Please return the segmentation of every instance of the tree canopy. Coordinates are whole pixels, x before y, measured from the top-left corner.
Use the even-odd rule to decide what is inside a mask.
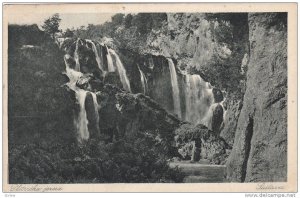
[[[43,30],[53,38],[54,38],[55,34],[56,33],[60,32],[59,26],[60,24],[61,19],[58,13],[55,14],[49,18],[45,20],[43,25],[42,26]]]

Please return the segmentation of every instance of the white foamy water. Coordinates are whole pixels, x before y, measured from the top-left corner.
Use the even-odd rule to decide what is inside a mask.
[[[147,88],[147,80],[144,74],[138,65],[138,69],[140,73],[140,76],[143,89],[143,92],[146,96]]]
[[[89,138],[88,121],[85,107],[85,103],[86,95],[87,91],[80,89],[79,89],[75,92],[76,94],[76,98],[79,104],[80,108],[79,115],[78,113],[77,119],[75,123],[78,135],[79,135],[79,139],[78,137],[79,142],[82,142],[82,140],[88,140]]]
[[[105,46],[107,51],[107,60],[108,68],[108,72],[115,72],[115,68],[113,64],[112,58],[109,50],[107,46]]]
[[[109,54],[115,58],[116,62],[116,66],[119,74],[120,80],[122,84],[124,89],[129,92],[131,92],[131,89],[129,80],[126,73],[126,70],[123,65],[119,57],[114,50],[110,49],[109,50]]]
[[[212,89],[209,83],[205,82],[199,75],[186,75],[185,78],[185,85],[186,83],[185,93],[186,109],[185,120],[186,120],[195,124],[199,124],[200,123],[206,125],[206,126],[210,125],[211,122],[210,122],[212,115],[211,111],[213,110],[212,107],[213,102],[214,104],[214,99],[212,91]]]
[[[171,77],[171,81],[173,97],[174,111],[175,114],[180,118],[181,118],[181,112],[180,99],[179,88],[178,84],[177,75],[174,63],[173,63],[172,59],[168,58],[167,60],[168,60],[169,69]]]
[[[67,59],[71,57],[69,55],[65,55],[64,60],[65,60],[66,68],[66,72],[65,72],[69,79],[69,82],[65,84],[69,87],[69,88],[75,92],[76,99],[79,105],[79,112],[74,121],[74,123],[77,133],[77,137],[78,141],[82,143],[83,140],[88,140],[89,138],[88,121],[86,113],[85,104],[86,95],[87,91],[80,88],[76,86],[76,83],[80,78],[83,74],[81,72],[73,70],[74,69],[70,68],[68,62],[67,64]]]
[[[97,101],[97,97],[95,93],[91,92],[93,99],[94,106],[95,110],[96,122],[96,129],[98,133],[100,132],[99,125],[99,115],[98,108],[99,106]]]
[[[78,38],[76,42],[76,48],[75,46],[74,56],[73,54],[76,63],[75,68],[76,71],[80,71],[80,67],[79,56],[78,51],[79,47],[79,43],[80,39]]]
[[[86,41],[92,45],[92,49],[95,55],[96,60],[98,67],[101,71],[104,71],[103,66],[102,66],[98,51],[96,46],[94,42],[90,40],[87,39]]]

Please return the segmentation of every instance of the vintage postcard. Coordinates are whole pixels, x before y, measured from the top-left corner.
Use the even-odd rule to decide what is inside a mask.
[[[92,4],[50,3],[44,4],[3,4],[3,192],[297,192],[297,3],[130,3]]]

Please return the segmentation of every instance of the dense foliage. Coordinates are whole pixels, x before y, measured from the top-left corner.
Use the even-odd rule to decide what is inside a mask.
[[[204,73],[209,77],[209,81],[216,86],[220,88],[226,89],[226,91],[230,93],[234,93],[238,98],[242,98],[243,94],[245,91],[246,72],[247,68],[246,67],[242,73],[241,67],[245,54],[249,55],[249,38],[248,17],[248,13],[212,13],[210,14],[206,14],[206,18],[211,24],[211,29],[214,42],[218,43],[221,46],[230,50],[230,56],[226,57],[219,56],[218,53],[214,53],[213,57],[210,64],[205,68],[203,68]]]
[[[34,144],[16,145],[12,145],[9,151],[9,161],[10,183],[112,183],[137,183],[141,182],[145,183],[156,182],[182,182],[184,176],[178,168],[170,168],[167,162],[164,154],[154,137],[141,133],[131,139],[124,139],[111,143],[106,144],[102,142],[91,140],[80,146],[74,143],[70,144],[59,142],[48,142],[44,141]]]
[[[118,48],[124,48],[135,51],[141,50],[138,48],[144,47],[147,36],[151,31],[161,28],[167,19],[167,13],[139,13],[137,14],[117,14],[112,17],[110,22],[106,22],[100,25],[88,24],[88,27],[82,26],[74,30],[67,29],[63,34],[67,37],[79,37],[83,39],[88,39],[99,40],[104,37],[113,38],[116,44],[117,42]]]
[[[62,74],[65,68],[63,57],[64,54],[59,50],[57,46],[50,37],[33,25],[34,26],[9,26],[8,68],[8,99],[9,135],[15,143],[34,139],[34,137],[49,136],[62,136],[63,133],[66,138],[73,136],[72,128],[73,123],[69,121],[72,116],[73,101],[70,99],[70,95],[61,86],[67,81]]]
[[[39,45],[50,39],[44,32],[42,32],[36,24],[30,25],[17,25],[13,24],[8,26],[8,38],[9,50],[13,50],[24,45]]]

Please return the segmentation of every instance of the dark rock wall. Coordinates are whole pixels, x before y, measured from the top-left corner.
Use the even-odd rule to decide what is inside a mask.
[[[142,71],[145,75],[147,79],[147,91],[146,95],[150,96],[153,99],[157,102],[170,113],[172,113],[174,109],[173,104],[173,99],[171,81],[169,67],[167,58],[161,55],[141,54],[120,48],[119,52],[119,56],[127,70],[127,73],[131,83],[133,93],[143,93],[143,89],[140,74],[138,70],[138,65]],[[180,76],[178,81],[181,81]],[[184,97],[184,95],[180,97]]]
[[[174,109],[173,102],[172,88],[171,81],[170,73],[167,59],[165,57],[161,56],[152,56],[154,66],[152,74],[152,77],[149,83],[150,83],[149,88],[150,88],[149,93],[150,97],[152,98],[160,104],[169,112],[173,112]]]
[[[287,78],[287,40],[286,21],[287,17],[285,13],[281,13],[271,14],[249,14],[250,59],[247,76],[247,88],[244,97],[243,106],[238,121],[233,149],[227,163],[227,176],[231,182],[259,182],[286,181],[287,177]]]

